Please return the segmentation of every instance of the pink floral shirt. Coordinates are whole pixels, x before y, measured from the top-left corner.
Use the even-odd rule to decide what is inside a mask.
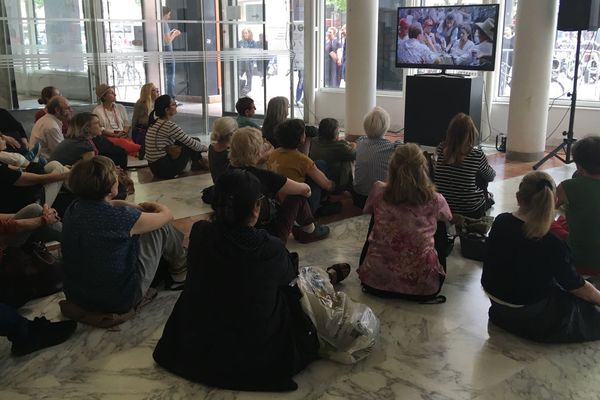
[[[427,295],[436,293],[439,289],[440,275],[445,275],[434,247],[434,236],[438,221],[449,221],[452,217],[448,204],[442,195],[437,193],[432,201],[422,206],[392,205],[382,200],[386,184],[379,181],[374,184],[363,211],[374,215],[374,226],[368,238],[369,244],[366,256],[358,271],[361,281],[367,285],[376,289],[404,294]]]

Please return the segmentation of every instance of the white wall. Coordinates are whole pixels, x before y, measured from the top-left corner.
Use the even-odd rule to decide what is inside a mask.
[[[340,125],[344,127],[345,113],[345,92],[324,89],[316,92],[315,113],[317,121],[326,117],[336,118],[340,121]],[[575,137],[579,138],[592,134],[600,137],[600,109],[579,106],[576,111],[574,129]],[[569,108],[564,105],[554,105],[549,112],[548,121],[548,129],[547,136],[558,125],[556,131],[546,143],[551,146],[556,145],[562,141],[562,132],[567,130],[569,121]],[[385,95],[377,95],[376,104],[387,110],[391,118],[391,131],[399,131],[404,125],[404,97]],[[506,133],[508,118],[508,103],[493,103],[490,111],[493,133],[488,141],[495,142],[495,137],[498,132]],[[487,111],[483,110],[482,116]]]

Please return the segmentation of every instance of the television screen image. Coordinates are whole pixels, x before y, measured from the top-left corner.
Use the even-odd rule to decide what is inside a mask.
[[[482,5],[443,6],[427,7],[398,7],[396,66],[410,68],[455,69],[489,71],[494,70],[499,4]]]

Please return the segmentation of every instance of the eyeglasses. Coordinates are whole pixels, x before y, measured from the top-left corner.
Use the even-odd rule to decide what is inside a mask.
[[[171,103],[170,106],[173,106],[178,107],[178,104],[176,103]]]

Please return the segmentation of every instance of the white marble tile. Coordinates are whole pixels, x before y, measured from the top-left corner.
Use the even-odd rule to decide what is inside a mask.
[[[487,311],[490,303],[480,287],[481,263],[461,258],[458,243],[448,261],[448,275],[441,293],[447,296],[447,302],[439,305],[424,305],[391,299],[381,299],[363,293],[355,270],[366,233],[368,217],[362,216],[331,224],[331,236],[324,241],[303,245],[289,239],[289,250],[298,251],[302,263],[324,268],[335,262],[348,262],[354,267],[350,277],[339,286],[354,300],[368,304],[381,319],[380,340],[368,358],[354,365],[346,366],[323,360],[314,363],[295,378],[300,387],[296,392],[283,394],[244,393],[219,390],[188,382],[170,374],[155,365],[151,354],[179,293],[161,292],[156,300],[118,329],[109,331],[80,325],[72,338],[61,345],[21,358],[10,358],[8,341],[0,338],[0,399],[147,399],[392,399],[597,399],[600,388],[596,378],[600,372],[600,343],[555,346],[541,345],[517,338],[493,326],[488,327]],[[180,219],[207,211],[199,196],[201,188],[210,184],[209,176],[194,176],[177,180],[138,185],[135,201],[158,200],[169,205]],[[510,211],[516,204],[513,199],[520,177],[491,184],[497,200],[494,212]],[[29,303],[21,311],[28,317],[43,315],[53,319],[61,319],[58,303],[62,293]],[[558,181],[571,175],[574,169],[571,165],[548,170]]]
[[[204,203],[201,199],[201,193],[203,189],[213,184],[210,174],[201,174],[187,177],[143,184],[135,184],[136,193],[128,197],[128,200],[137,203],[148,201],[159,202],[170,208],[174,215],[175,219],[178,219],[212,212],[210,205]]]

